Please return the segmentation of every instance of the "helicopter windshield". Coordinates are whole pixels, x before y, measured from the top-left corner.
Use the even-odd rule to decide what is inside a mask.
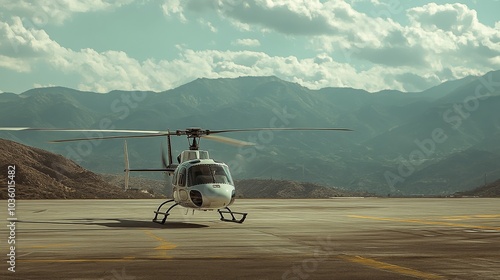
[[[233,185],[233,182],[227,167],[223,165],[211,164],[201,164],[193,166],[188,170],[189,186],[195,186],[193,185],[216,183],[225,184],[229,184]]]

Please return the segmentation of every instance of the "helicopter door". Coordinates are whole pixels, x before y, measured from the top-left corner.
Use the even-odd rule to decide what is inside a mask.
[[[184,189],[186,184],[186,168],[183,167],[175,172],[173,178],[172,177],[173,191],[173,196],[175,201],[186,201],[188,197],[187,193]]]
[[[186,189],[185,190],[186,182],[186,168],[182,167],[179,172],[177,178],[177,185],[179,190],[179,194],[178,194],[181,201],[185,201],[188,199],[188,195]]]

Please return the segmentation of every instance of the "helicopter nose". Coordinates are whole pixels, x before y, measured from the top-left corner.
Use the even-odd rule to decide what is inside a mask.
[[[205,186],[203,193],[203,202],[202,207],[213,208],[221,208],[229,205],[234,201],[235,191],[234,186],[226,184],[210,184]]]

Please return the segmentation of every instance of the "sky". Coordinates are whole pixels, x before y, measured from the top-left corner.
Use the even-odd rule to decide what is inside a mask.
[[[137,1],[85,0],[0,0],[0,92],[20,93],[35,87],[62,86],[86,91],[107,92],[114,90],[143,90],[162,91],[174,88],[198,78],[233,78],[241,76],[274,76],[313,89],[328,87],[349,87],[375,91],[386,89],[409,91],[420,91],[446,81],[500,69],[500,0],[460,1],[348,0],[342,1],[296,0],[141,0]]]

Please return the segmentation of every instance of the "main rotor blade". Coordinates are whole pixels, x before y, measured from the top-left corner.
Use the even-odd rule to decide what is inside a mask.
[[[27,130],[30,128],[28,127],[0,127],[0,131],[20,131]]]
[[[256,131],[270,130],[273,131],[353,131],[352,129],[344,128],[251,128],[249,129],[237,129],[215,130],[211,130],[210,129],[209,134],[222,133],[237,132]]]
[[[150,134],[167,133],[167,131],[161,131],[139,130],[117,129],[70,129],[48,128],[40,128],[20,127],[0,127],[0,132],[1,130],[10,131],[44,131],[67,132],[93,132],[116,133],[135,133]]]
[[[250,142],[248,142],[231,138],[227,137],[212,135],[205,135],[201,137],[211,140],[223,143],[240,147],[245,146],[253,146],[257,144]]]
[[[83,141],[93,140],[112,139],[116,139],[137,138],[141,138],[152,137],[165,136],[168,134],[166,133],[162,133],[160,134],[156,134],[136,135],[126,135],[116,136],[98,137],[94,137],[78,138],[68,139],[58,140],[48,141],[51,143],[59,143],[66,142]]]
[[[236,132],[265,131],[354,131],[347,128],[260,128],[238,129],[213,130],[189,129],[186,130],[166,131],[136,130],[118,129],[70,129],[48,128],[15,127],[0,127],[0,131],[42,131],[65,132],[92,132],[115,133],[140,133],[143,135],[125,135],[117,136],[95,137],[78,138],[62,140],[55,140],[50,142],[54,143],[67,142],[91,140],[112,139],[139,138],[174,135],[178,136],[185,135],[189,137],[199,137],[201,136],[216,141],[238,146],[243,146],[256,145],[253,143],[220,136],[216,137],[212,134]]]

